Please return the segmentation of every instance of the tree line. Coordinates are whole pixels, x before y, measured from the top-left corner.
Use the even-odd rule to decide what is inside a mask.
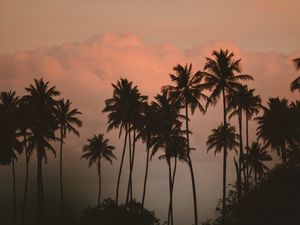
[[[112,86],[113,90],[112,97],[105,101],[105,106],[102,112],[106,114],[108,119],[107,132],[114,129],[119,130],[119,139],[123,138],[123,146],[116,187],[115,203],[119,205],[119,191],[126,153],[128,154],[129,172],[127,183],[126,204],[130,203],[136,198],[133,188],[133,174],[137,141],[142,141],[145,145],[145,172],[141,204],[143,208],[146,200],[148,173],[151,159],[160,152],[159,159],[164,160],[167,165],[169,186],[169,202],[167,220],[167,225],[174,225],[173,200],[173,193],[178,161],[188,164],[191,180],[191,188],[193,195],[194,224],[199,225],[196,183],[192,159],[192,152],[197,149],[190,146],[190,138],[192,133],[189,127],[190,116],[198,111],[204,115],[209,107],[213,107],[221,100],[223,111],[220,125],[212,130],[207,140],[207,151],[213,150],[217,153],[223,153],[223,170],[222,215],[226,217],[227,159],[228,151],[234,150],[236,154],[234,161],[236,172],[236,184],[238,203],[248,195],[268,169],[264,162],[272,160],[268,152],[269,147],[277,151],[282,160],[282,166],[286,167],[299,163],[299,125],[300,101],[290,103],[287,99],[269,98],[266,106],[263,105],[260,96],[247,86],[246,82],[253,79],[252,75],[242,74],[240,63],[241,59],[235,59],[233,51],[221,50],[212,52],[212,57],[207,57],[203,70],[193,71],[192,64],[182,65],[178,64],[170,75],[171,84],[163,86],[160,93],[156,95],[152,101],[148,101],[148,96],[142,95],[137,86],[123,77]],[[45,216],[45,208],[43,178],[43,162],[47,163],[47,152],[49,151],[56,155],[56,151],[52,145],[55,141],[60,143],[59,153],[61,221],[64,222],[63,161],[63,148],[67,134],[72,133],[79,137],[79,129],[82,125],[80,118],[81,113],[77,108],[73,109],[71,100],[59,99],[60,92],[46,81],[34,79],[34,83],[25,88],[26,95],[20,97],[13,91],[1,92],[0,99],[0,165],[12,165],[13,186],[14,224],[17,224],[15,169],[15,164],[19,154],[24,153],[26,164],[26,175],[22,208],[21,223],[25,223],[29,173],[28,168],[32,154],[36,152],[37,162],[37,218],[38,224],[42,224]],[[98,200],[98,206],[101,206],[101,171],[102,159],[112,163],[116,157],[114,153],[115,147],[110,144],[104,133],[100,132],[87,140],[87,144],[82,147],[83,154],[81,158],[88,159],[89,166],[96,165],[99,179]],[[258,123],[257,136],[250,140],[249,133],[249,122],[254,119]],[[291,91],[300,90],[300,76],[292,82],[290,87]],[[238,129],[230,124],[231,119],[237,119]],[[300,67],[300,59],[294,60],[298,70]],[[257,116],[260,111],[263,115]]]

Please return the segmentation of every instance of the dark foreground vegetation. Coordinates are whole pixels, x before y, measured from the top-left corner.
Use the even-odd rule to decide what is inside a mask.
[[[300,101],[290,102],[286,99],[270,97],[265,105],[255,90],[248,87],[246,82],[255,79],[247,74],[241,74],[240,59],[234,59],[234,54],[226,50],[212,51],[212,58],[207,57],[203,70],[194,72],[191,64],[183,66],[177,65],[174,69],[174,74],[170,74],[171,84],[166,86],[148,103],[148,97],[141,94],[137,86],[123,77],[113,85],[113,95],[105,101],[105,106],[102,111],[108,118],[107,131],[118,130],[120,140],[122,137],[123,145],[119,171],[116,177],[116,193],[114,199],[101,200],[102,188],[102,164],[106,161],[112,164],[116,157],[114,153],[115,147],[110,144],[103,131],[89,138],[82,148],[83,154],[81,158],[88,160],[88,167],[95,166],[98,174],[98,184],[97,207],[83,210],[80,222],[70,221],[66,217],[65,198],[63,176],[63,149],[68,134],[72,133],[79,137],[79,129],[82,125],[80,118],[81,112],[72,106],[72,101],[59,98],[61,93],[55,87],[42,79],[35,79],[34,83],[25,88],[26,94],[20,97],[13,91],[2,91],[0,97],[0,164],[5,166],[10,165],[12,173],[13,213],[9,224],[30,224],[26,215],[29,209],[27,203],[28,183],[29,175],[28,166],[35,156],[37,162],[36,177],[36,213],[35,224],[46,224],[45,192],[43,178],[43,166],[47,161],[47,153],[51,152],[55,155],[59,151],[59,168],[60,213],[57,217],[61,224],[123,224],[156,225],[160,223],[153,213],[145,209],[144,204],[147,199],[148,168],[151,164],[150,159],[160,154],[158,158],[165,162],[168,173],[169,192],[168,211],[165,222],[169,225],[174,225],[173,193],[178,162],[187,163],[191,183],[194,225],[199,225],[197,191],[192,156],[196,149],[189,145],[192,132],[189,128],[191,115],[198,111],[204,115],[208,108],[214,106],[221,100],[223,110],[220,124],[208,134],[207,149],[223,155],[222,184],[222,199],[217,210],[217,220],[205,222],[210,224],[298,224],[299,219],[296,212],[300,212],[299,201],[300,113]],[[145,143],[145,173],[143,184],[142,196],[137,196],[132,187],[137,140]],[[21,209],[17,211],[15,164],[20,154],[25,154],[25,183]],[[228,192],[227,176],[228,152],[232,150],[236,152],[233,162],[236,170],[236,181]],[[124,163],[128,163],[129,173],[125,198],[125,203],[120,203],[120,182],[124,168]],[[269,150],[275,150],[281,160],[280,166],[270,172],[265,162],[272,160]],[[249,137],[249,122],[254,120],[258,123],[256,137]],[[291,83],[291,91],[300,90],[300,76]],[[238,129],[230,124],[230,120],[238,120]],[[300,59],[295,59],[296,67],[300,69]],[[54,142],[59,142],[59,150],[53,147]],[[130,156],[125,160],[125,153]],[[140,199],[137,203],[134,199]]]
[[[237,201],[237,193],[234,189],[230,191],[227,200],[228,203],[226,216],[223,217],[219,207],[216,210],[216,218],[213,220],[209,220],[203,223],[203,225],[280,225],[284,224],[289,225],[298,225],[300,220],[299,208],[300,196],[299,192],[300,188],[300,166],[297,167],[291,167],[287,168],[277,167],[267,173],[257,185],[253,186],[253,190],[239,203]]]

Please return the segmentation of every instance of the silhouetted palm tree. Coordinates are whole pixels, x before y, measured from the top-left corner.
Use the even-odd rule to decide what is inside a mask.
[[[205,77],[206,88],[211,91],[211,95],[209,97],[207,105],[212,104],[212,105],[216,104],[222,94],[223,104],[223,123],[225,127],[227,123],[226,108],[226,94],[230,91],[236,90],[241,86],[240,81],[253,79],[251,76],[243,74],[244,75],[236,75],[235,73],[241,73],[240,63],[241,59],[234,60],[234,53],[229,53],[228,49],[225,51],[221,49],[219,52],[215,51],[212,52],[214,59],[206,57],[206,62],[204,69],[207,71],[203,73]],[[226,205],[226,169],[226,159],[227,151],[226,146],[224,146],[223,159],[223,206],[224,212]]]
[[[25,217],[27,200],[28,190],[29,170],[29,163],[32,151],[31,153],[28,148],[28,143],[27,141],[30,134],[30,130],[29,129],[31,125],[33,119],[31,115],[30,107],[25,97],[24,97],[20,99],[20,104],[18,110],[18,119],[20,132],[20,136],[23,136],[23,148],[25,151],[25,164],[26,170],[25,181],[24,194],[22,208],[22,224],[26,223],[25,222]]]
[[[298,90],[300,91],[300,76],[299,76],[291,83],[290,88],[290,89],[293,93],[293,91]],[[297,58],[292,60],[295,64],[298,71],[300,68],[300,58]]]
[[[259,95],[254,95],[255,88],[249,90],[247,86],[243,85],[235,91],[230,92],[227,96],[228,111],[232,113],[229,115],[229,119],[237,114],[238,118],[239,130],[240,140],[240,144],[239,165],[239,169],[244,168],[243,173],[244,177],[245,187],[247,186],[249,172],[247,167],[242,166],[242,160],[244,152],[243,151],[243,141],[242,136],[243,138],[242,129],[242,116],[244,111],[246,119],[246,147],[248,147],[249,134],[248,129],[248,123],[250,119],[251,119],[253,115],[258,113],[261,106],[261,99]],[[240,197],[241,191],[241,178],[240,176],[238,184],[239,195]],[[239,174],[241,177],[242,173],[242,170]]]
[[[248,152],[244,157],[244,162],[246,166],[250,168],[250,175],[253,171],[254,175],[254,180],[256,185],[257,183],[257,179],[262,176],[265,172],[269,170],[267,166],[264,164],[267,160],[268,161],[272,160],[272,158],[268,153],[266,150],[266,146],[262,147],[258,142],[253,142],[251,146],[252,147],[248,147]]]
[[[63,146],[64,140],[66,137],[67,132],[71,132],[75,134],[78,138],[79,137],[79,133],[74,126],[81,127],[83,122],[76,117],[82,113],[77,110],[78,109],[71,109],[71,106],[72,102],[68,99],[66,100],[62,99],[58,101],[55,114],[58,125],[58,128],[60,132],[60,176],[61,206],[61,213],[62,221],[64,217],[64,213],[63,182],[63,175],[62,160],[63,154],[62,156]]]
[[[28,148],[30,152],[36,149],[37,153],[37,199],[38,219],[41,224],[44,218],[44,214],[45,210],[44,205],[44,194],[42,170],[43,158],[47,164],[47,157],[46,150],[50,150],[54,155],[56,154],[54,149],[50,143],[50,141],[59,140],[59,139],[55,137],[55,131],[57,128],[57,123],[55,115],[55,107],[57,102],[54,98],[61,93],[57,91],[55,86],[49,88],[49,82],[44,82],[43,79],[38,80],[34,78],[34,84],[24,89],[28,92],[28,95],[24,96],[26,102],[28,102],[30,109],[32,118],[32,122],[29,131],[30,134],[28,138]]]
[[[105,107],[102,112],[108,112],[108,131],[114,128],[116,129],[119,128],[119,138],[121,135],[124,128],[125,130],[125,136],[120,166],[118,177],[116,195],[116,203],[118,203],[119,195],[119,188],[124,159],[126,148],[127,142],[127,138],[129,143],[129,157],[130,171],[129,176],[131,177],[132,170],[133,166],[133,155],[131,151],[132,144],[131,143],[131,131],[136,129],[135,127],[133,130],[133,124],[132,124],[134,120],[138,121],[137,115],[140,115],[140,110],[139,105],[144,104],[147,97],[145,96],[141,96],[137,88],[137,86],[133,86],[131,81],[130,83],[127,79],[120,79],[116,84],[112,84],[113,88],[113,97],[106,100],[105,103]],[[128,189],[126,198],[128,202],[128,194],[131,190],[131,179],[129,177],[128,185]],[[134,143],[136,138],[134,136]]]
[[[151,103],[152,106],[157,114],[156,115],[156,129],[151,139],[151,144],[152,148],[151,159],[155,153],[160,149],[164,150],[167,161],[168,165],[169,173],[169,191],[170,197],[168,219],[168,224],[174,224],[173,215],[172,195],[173,191],[173,177],[175,178],[177,160],[175,166],[174,164],[173,176],[171,168],[170,157],[175,155],[170,154],[176,149],[174,146],[176,141],[178,142],[178,146],[185,147],[187,146],[185,141],[184,143],[179,141],[183,139],[182,132],[180,128],[182,123],[179,120],[180,117],[185,118],[179,115],[180,103],[176,101],[168,96],[167,92],[164,91],[161,95],[157,95],[154,102]],[[183,143],[183,146],[179,144]]]
[[[231,112],[229,116],[229,119],[233,118],[232,117],[237,115],[238,119],[239,131],[239,147],[240,145],[239,153],[238,166],[236,167],[238,171],[237,172],[237,185],[238,197],[238,201],[240,201],[242,193],[242,165],[242,161],[244,154],[243,148],[242,119],[244,104],[247,97],[247,91],[248,91],[246,86],[242,86],[235,91],[230,91],[228,95],[226,96],[227,102],[227,108],[228,112]],[[246,179],[245,169],[243,172],[244,176],[244,182]]]
[[[99,183],[98,202],[98,206],[100,206],[101,192],[101,160],[102,158],[108,161],[112,164],[112,160],[117,158],[116,157],[113,153],[114,147],[108,144],[109,140],[104,138],[104,134],[99,133],[101,134],[97,135],[94,135],[92,139],[88,139],[88,144],[83,146],[83,153],[84,153],[81,158],[86,158],[89,162],[88,167],[89,165],[89,167],[96,163],[98,173]]]
[[[16,199],[16,186],[15,165],[15,160],[17,160],[17,156],[16,153],[21,153],[22,149],[22,145],[18,139],[19,134],[18,133],[18,123],[17,112],[19,105],[19,98],[16,94],[16,92],[9,91],[7,92],[1,92],[0,95],[0,155],[0,165],[7,165],[11,164],[12,168],[13,186],[13,194],[14,220],[14,224],[18,223],[17,222]]]
[[[144,115],[141,121],[141,126],[138,133],[137,138],[141,138],[142,140],[146,145],[146,163],[144,181],[142,199],[142,206],[144,207],[147,185],[148,172],[150,157],[151,139],[157,132],[157,119],[158,113],[152,103],[149,105],[147,104],[144,110],[145,110]]]
[[[228,123],[225,126],[222,122],[216,129],[212,129],[212,131],[211,136],[210,134],[206,143],[207,145],[207,151],[213,149],[215,150],[215,154],[223,151],[226,149],[224,158],[226,159],[227,155],[227,150],[236,149],[239,145],[238,138],[239,140],[239,135],[235,133],[235,128]],[[223,181],[225,180],[226,182],[226,167],[223,167]],[[226,208],[222,208],[223,212],[224,216],[226,212]],[[226,191],[226,186],[225,189]],[[224,192],[223,195],[224,197]],[[224,202],[223,205],[224,207]]]
[[[266,146],[270,146],[277,151],[278,155],[282,156],[282,163],[285,168],[286,164],[286,150],[287,144],[294,140],[299,134],[298,124],[294,122],[293,111],[290,109],[289,104],[287,99],[270,98],[268,102],[268,108],[265,107],[263,108],[264,112],[262,116],[256,118],[257,122],[258,122],[257,133],[258,138],[262,139],[266,145]]]
[[[192,74],[192,64],[188,65],[184,67],[178,64],[177,66],[173,68],[176,74],[170,74],[170,79],[175,83],[175,87],[170,85],[163,88],[169,91],[171,97],[176,101],[178,101],[184,106],[185,110],[186,133],[187,143],[187,149],[189,149],[189,133],[190,133],[188,124],[189,118],[189,114],[188,110],[191,109],[191,113],[193,114],[197,108],[204,113],[204,109],[200,102],[200,98],[207,99],[206,95],[203,94],[204,86],[201,82],[202,81],[202,77],[200,72],[196,72],[195,74]],[[187,155],[188,159],[188,165],[189,165],[192,182],[193,197],[194,205],[194,209],[195,225],[198,225],[198,214],[197,205],[196,188],[194,174],[191,157],[190,156],[190,152],[189,150]]]

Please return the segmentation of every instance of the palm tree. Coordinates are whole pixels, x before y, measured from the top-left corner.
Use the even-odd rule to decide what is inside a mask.
[[[30,107],[24,96],[20,100],[20,104],[18,110],[18,117],[20,133],[20,136],[23,136],[23,148],[25,151],[25,164],[26,170],[25,181],[24,194],[22,208],[22,215],[21,220],[22,218],[22,224],[26,223],[25,222],[25,218],[27,199],[28,191],[29,171],[29,163],[31,155],[31,151],[29,151],[28,146],[28,141],[27,141],[30,134],[29,129],[31,125],[32,121],[31,110],[30,112]]]
[[[121,79],[116,84],[112,84],[113,90],[113,97],[106,100],[105,103],[105,107],[102,112],[108,112],[108,124],[107,132],[113,129],[119,129],[119,137],[120,139],[123,129],[125,129],[125,135],[122,154],[120,166],[118,176],[116,191],[116,202],[118,205],[119,193],[119,188],[124,159],[126,148],[128,136],[129,121],[124,117],[125,108],[127,112],[127,102],[130,94],[132,90],[132,82],[130,82],[126,79]]]
[[[267,166],[264,164],[266,161],[270,161],[273,159],[272,158],[268,153],[266,150],[267,147],[266,146],[262,147],[258,142],[253,142],[251,146],[252,147],[248,147],[248,152],[244,157],[244,162],[246,166],[250,168],[250,175],[253,171],[254,175],[254,180],[256,185],[257,183],[258,178],[262,176],[265,172],[269,170]]]
[[[228,107],[227,108],[228,112],[230,112],[229,119],[237,114],[238,118],[239,130],[240,140],[240,145],[239,164],[238,168],[244,168],[243,173],[244,177],[245,187],[247,186],[248,174],[248,168],[243,166],[242,165],[242,159],[244,154],[243,150],[242,127],[242,116],[244,111],[246,119],[246,147],[248,147],[249,134],[248,129],[248,123],[250,119],[251,119],[253,115],[258,113],[261,106],[261,99],[259,95],[254,95],[255,88],[249,90],[247,86],[243,85],[235,91],[231,91],[227,97],[227,103]],[[241,195],[241,170],[239,174],[240,175],[238,184],[238,188],[239,196]]]
[[[17,157],[16,153],[21,153],[22,149],[22,145],[18,139],[19,134],[17,133],[18,128],[18,123],[17,112],[19,105],[19,98],[16,94],[16,92],[8,91],[10,92],[1,92],[0,95],[0,143],[1,147],[0,156],[0,165],[6,165],[11,164],[12,168],[13,186],[13,192],[14,220],[14,224],[18,223],[17,222],[16,199],[16,186],[15,165],[15,160],[17,160]]]
[[[137,136],[137,138],[141,138],[142,140],[146,145],[146,163],[144,181],[143,188],[142,201],[142,206],[144,207],[147,185],[148,171],[150,158],[151,138],[156,134],[157,130],[157,118],[158,114],[155,110],[155,108],[152,103],[149,105],[147,104],[144,110],[145,110],[144,116],[142,118],[140,127],[139,132]]]
[[[280,155],[282,159],[282,163],[285,168],[286,164],[286,148],[287,144],[292,142],[295,138],[299,137],[299,131],[297,121],[296,123],[293,116],[293,112],[290,107],[287,99],[270,98],[268,102],[268,107],[263,108],[264,112],[262,116],[256,118],[257,122],[258,122],[257,133],[258,138],[263,139],[265,146],[270,146],[277,151],[278,155]]]
[[[292,82],[290,86],[290,89],[293,93],[293,91],[298,90],[300,91],[300,76],[298,77]],[[297,58],[292,60],[295,64],[298,71],[300,68],[300,58]]]
[[[74,126],[81,127],[83,122],[76,117],[82,113],[77,110],[78,109],[71,109],[71,106],[72,102],[68,99],[66,100],[62,99],[58,101],[55,114],[58,125],[58,129],[60,130],[60,176],[61,206],[61,215],[62,221],[64,217],[64,213],[63,182],[63,178],[62,157],[62,152],[64,140],[66,137],[67,132],[71,132],[75,134],[78,138],[79,137],[79,133]]]
[[[113,88],[113,97],[106,100],[105,103],[105,107],[102,112],[108,112],[108,132],[112,129],[119,129],[119,136],[120,138],[124,128],[125,134],[123,149],[120,166],[118,177],[116,195],[116,203],[118,203],[119,195],[119,188],[120,182],[124,159],[127,143],[127,139],[129,143],[129,159],[130,169],[126,202],[128,201],[128,195],[130,191],[132,183],[131,176],[132,172],[134,155],[131,151],[131,147],[135,148],[135,142],[136,138],[133,137],[133,147],[131,142],[131,133],[133,130],[135,134],[135,123],[133,124],[134,120],[138,121],[140,115],[141,105],[145,104],[146,96],[142,96],[138,91],[137,86],[133,86],[132,82],[130,82],[126,79],[121,78],[116,84],[112,84]]]
[[[222,122],[216,129],[213,129],[211,135],[210,134],[206,143],[207,145],[207,151],[214,149],[215,151],[215,155],[218,153],[222,152],[222,148],[223,150],[229,150],[234,149],[235,151],[238,145],[239,147],[239,141],[238,143],[239,135],[235,133],[235,128],[228,123],[225,126]],[[226,163],[223,169],[223,181],[225,180],[226,182]],[[223,205],[224,203],[224,186],[223,188]],[[225,208],[223,208],[223,216],[226,213]],[[226,159],[227,155],[227,151],[225,151],[225,155],[224,158]],[[226,191],[226,186],[225,189]]]
[[[28,92],[28,95],[24,96],[26,102],[28,102],[30,109],[32,118],[32,122],[29,129],[30,134],[27,141],[29,151],[36,149],[37,153],[37,198],[38,220],[41,224],[44,217],[45,210],[44,205],[43,171],[42,173],[43,159],[47,164],[47,157],[46,150],[50,150],[54,155],[56,154],[54,149],[50,143],[50,141],[55,141],[59,139],[55,137],[55,131],[57,128],[57,123],[55,115],[55,107],[57,102],[54,98],[61,93],[57,91],[55,86],[49,88],[49,82],[44,82],[43,79],[38,80],[34,78],[34,85],[30,84],[30,86],[24,89]]]
[[[95,135],[90,139],[88,139],[88,144],[83,146],[83,153],[84,153],[81,158],[86,158],[89,162],[88,166],[90,167],[94,164],[98,165],[97,166],[97,169],[99,181],[98,203],[98,207],[100,206],[101,192],[101,159],[103,158],[108,161],[112,164],[112,160],[117,158],[116,157],[113,153],[114,147],[108,144],[109,140],[104,138],[104,134],[99,133],[101,134],[97,135]]]
[[[181,146],[182,150],[186,150],[186,142],[179,141],[184,138],[182,135],[180,118],[185,118],[179,115],[180,103],[169,97],[165,90],[161,95],[159,93],[155,98],[155,100],[151,104],[155,113],[156,126],[154,130],[153,134],[150,140],[150,145],[152,148],[151,158],[156,154],[159,149],[163,149],[165,153],[169,171],[169,191],[170,197],[168,219],[168,224],[173,224],[173,198],[172,196],[173,192],[173,181],[175,177],[177,161],[175,159],[175,163],[173,171],[174,176],[172,173],[170,159],[173,155],[170,153],[174,153],[177,148],[173,145],[175,145],[177,141],[179,149]],[[179,143],[183,143],[183,145]]]
[[[170,74],[170,79],[175,83],[175,87],[170,85],[163,88],[169,91],[171,97],[176,101],[182,102],[185,109],[186,136],[187,140],[187,149],[190,149],[189,144],[189,133],[190,133],[188,124],[189,118],[189,114],[188,110],[191,109],[191,113],[193,114],[197,108],[204,113],[204,109],[199,100],[202,98],[207,100],[207,97],[202,92],[205,86],[201,84],[202,78],[201,74],[199,71],[192,75],[192,64],[188,65],[184,67],[178,64],[177,66],[173,68],[176,74]],[[198,225],[198,214],[197,205],[196,188],[193,168],[192,161],[190,156],[190,152],[189,150],[187,155],[188,159],[188,163],[190,170],[192,185],[193,194],[194,208],[195,225]]]
[[[228,49],[224,51],[221,49],[219,52],[215,51],[212,52],[214,59],[206,57],[206,61],[207,61],[204,67],[205,72],[203,72],[205,79],[206,88],[211,91],[211,93],[208,99],[207,106],[210,104],[215,105],[222,94],[223,104],[223,123],[225,127],[227,123],[226,108],[226,95],[230,91],[236,90],[241,86],[240,81],[247,80],[254,80],[251,76],[244,74],[236,75],[235,73],[241,73],[240,63],[241,59],[234,60],[234,53],[229,53]],[[226,205],[226,160],[227,150],[225,144],[223,154],[223,211],[225,211]]]

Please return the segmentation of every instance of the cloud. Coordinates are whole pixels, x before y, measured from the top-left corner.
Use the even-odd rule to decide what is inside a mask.
[[[112,96],[112,89],[111,84],[123,77],[128,79],[138,86],[142,93],[151,97],[160,91],[162,86],[169,83],[169,74],[177,64],[193,63],[194,70],[201,70],[205,62],[205,57],[210,57],[212,50],[227,49],[235,53],[236,58],[241,58],[243,73],[252,75],[255,80],[248,83],[250,87],[256,89],[256,93],[261,95],[265,101],[272,96],[279,96],[294,99],[298,97],[298,93],[292,94],[289,90],[289,83],[298,75],[291,59],[300,56],[300,49],[289,56],[277,52],[255,53],[245,52],[234,43],[228,40],[212,41],[196,45],[184,51],[169,43],[144,43],[134,34],[119,35],[112,33],[108,33],[90,38],[82,42],[67,43],[53,47],[43,47],[30,51],[19,51],[12,55],[0,55],[0,91],[14,89],[21,95],[25,93],[24,87],[32,83],[34,78],[42,77],[58,88],[62,93],[62,97],[69,98],[73,101],[73,106],[79,109],[83,114],[82,118],[84,123],[79,141],[72,138],[67,142],[68,154],[75,151],[77,157],[86,139],[95,133],[106,131],[106,116],[100,113],[104,106],[104,100]],[[201,213],[209,215],[214,207],[221,189],[221,167],[216,165],[221,165],[221,158],[206,153],[205,143],[210,130],[220,124],[222,111],[220,104],[216,108],[212,108],[204,115],[197,113],[192,119],[191,128],[193,132],[192,140],[192,146],[198,149],[193,154],[195,161],[196,180],[210,188],[209,185],[215,187],[210,195],[214,198],[210,203],[205,196],[204,186],[199,185],[199,198],[206,201],[204,205],[209,205],[208,209],[202,209]],[[187,190],[186,194],[178,193],[183,205],[191,203],[191,190]],[[144,147],[140,145],[141,150],[137,155],[138,159],[136,166],[143,169],[144,155]],[[108,135],[118,150],[122,143],[117,140],[117,134],[113,132]],[[154,179],[154,185],[149,187],[149,191],[159,189],[161,184],[159,179]],[[90,170],[84,169],[77,174],[84,180],[88,180],[91,176],[85,176]],[[189,176],[179,176],[178,183],[184,184],[190,181]],[[136,181],[142,180],[143,173],[138,170],[135,175]],[[165,173],[156,173],[153,167],[151,176],[160,178]],[[156,167],[163,170],[164,166],[160,162],[153,160]],[[110,173],[117,173],[118,162],[114,167],[109,168]],[[255,129],[255,124],[251,123],[251,137],[254,137]],[[211,178],[207,177],[203,171],[211,170]],[[150,206],[161,208],[160,204],[150,202]],[[187,168],[183,167],[179,174],[188,173]],[[233,166],[229,171],[232,180],[234,176]],[[79,162],[69,163],[74,169]],[[111,184],[114,180],[108,176],[104,179],[109,179]],[[67,169],[66,173],[72,174],[72,169]],[[67,179],[74,181],[66,175]],[[85,162],[80,162],[83,167]],[[187,216],[192,219],[192,214]],[[121,151],[117,151],[118,156]],[[112,194],[113,190],[108,190]]]

